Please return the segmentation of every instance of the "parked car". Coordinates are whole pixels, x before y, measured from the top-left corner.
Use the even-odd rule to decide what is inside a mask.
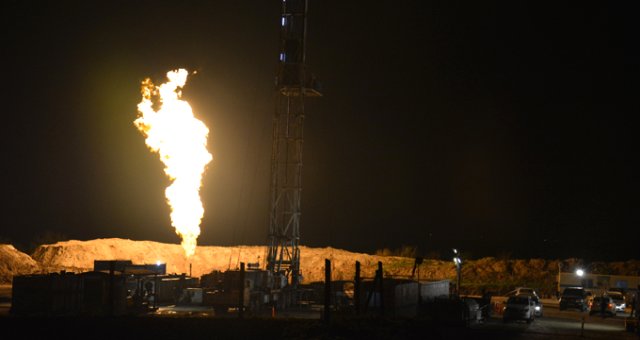
[[[589,307],[589,315],[598,314],[608,314],[614,317],[617,313],[615,304],[612,299],[608,296],[598,296],[594,298]]]
[[[465,303],[467,308],[467,315],[466,313],[467,324],[482,322],[483,318],[482,311],[480,306],[477,300],[472,298],[466,297],[462,299]]]
[[[481,321],[482,317],[481,311],[477,302],[472,298],[445,298],[440,297],[428,300],[421,303],[418,311],[419,315],[430,318],[439,324],[454,326],[468,326]]]
[[[626,307],[626,301],[625,297],[621,292],[615,291],[608,291],[606,294],[612,299],[615,305],[616,311],[619,311],[624,312]]]
[[[518,295],[509,297],[504,308],[503,318],[503,322],[508,322],[512,320],[524,320],[528,323],[531,323],[535,318],[535,303],[530,295]]]
[[[539,296],[535,290],[536,289],[525,287],[519,287],[511,291],[506,294],[507,297],[522,295],[527,295],[531,297],[534,302],[535,306],[535,317],[543,317],[543,306],[540,300]]]
[[[543,315],[543,305],[538,296],[537,295],[535,296],[531,296],[532,299],[534,303],[534,308],[535,316],[538,317],[542,317]]]
[[[594,297],[594,296],[593,292],[589,290],[585,290],[586,299],[587,305],[590,305]]]
[[[582,287],[566,287],[562,293],[559,303],[559,309],[560,311],[571,308],[577,309],[581,311],[587,311],[589,307],[587,301],[587,295],[585,291]]]
[[[536,291],[532,288],[524,287],[518,287],[504,295],[508,297],[519,295],[527,295],[539,297]]]

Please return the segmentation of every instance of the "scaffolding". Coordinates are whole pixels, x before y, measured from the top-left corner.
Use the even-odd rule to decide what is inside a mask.
[[[313,75],[307,74],[305,64],[305,46],[307,19],[307,0],[282,0],[282,13],[280,20],[280,41],[279,58],[276,80],[277,97],[273,125],[273,138],[271,168],[272,177],[270,203],[269,245],[267,257],[267,270],[285,277],[291,286],[296,287],[300,280],[300,231],[303,154],[303,124],[305,113],[305,98],[321,96],[318,83]]]

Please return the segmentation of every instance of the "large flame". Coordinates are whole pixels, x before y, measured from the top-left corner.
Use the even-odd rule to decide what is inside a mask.
[[[192,256],[195,252],[198,237],[200,233],[200,223],[204,214],[204,210],[199,193],[202,178],[206,165],[212,160],[212,156],[206,149],[208,134],[209,130],[203,122],[195,118],[189,103],[181,99],[181,90],[187,81],[188,72],[184,69],[167,72],[168,82],[156,87],[149,78],[142,82],[142,100],[138,105],[139,116],[133,124],[146,136],[146,144],[154,152],[158,152],[161,160],[165,165],[165,172],[172,181],[171,185],[166,188],[165,194],[171,209],[171,220],[177,234],[181,236],[184,250],[187,257]]]

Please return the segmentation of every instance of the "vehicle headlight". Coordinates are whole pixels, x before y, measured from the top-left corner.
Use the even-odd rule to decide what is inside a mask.
[[[535,306],[535,310],[538,311],[540,310],[540,306]]]

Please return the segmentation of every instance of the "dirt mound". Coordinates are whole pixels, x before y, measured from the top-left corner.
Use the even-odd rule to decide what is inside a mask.
[[[155,263],[159,261],[167,264],[167,272],[172,273],[188,273],[191,262],[193,276],[200,276],[215,270],[224,270],[237,268],[240,262],[251,263],[259,262],[264,269],[266,246],[238,246],[230,247],[208,246],[198,246],[192,259],[186,259],[182,247],[176,244],[167,244],[149,241],[135,241],[124,239],[111,238],[86,241],[67,241],[38,247],[32,257],[47,271],[67,270],[72,271],[84,271],[93,269],[93,260],[132,260],[135,264]],[[505,292],[519,286],[535,287],[544,295],[551,295],[555,293],[559,261],[539,259],[500,259],[489,257],[476,260],[465,260],[462,269],[462,288],[465,293],[479,294],[486,289],[493,292]],[[405,257],[381,256],[358,253],[332,248],[313,248],[300,246],[303,283],[315,282],[324,280],[324,259],[332,260],[332,279],[337,280],[353,280],[356,260],[361,263],[362,277],[373,278],[378,261],[382,261],[385,276],[408,277],[413,269],[414,259]],[[416,276],[423,280],[455,279],[456,275],[453,262],[425,259],[417,269]],[[594,273],[604,273],[622,275],[638,275],[640,271],[640,261],[631,261],[606,263],[602,262],[592,263],[590,271]],[[564,271],[572,271],[580,262],[576,259],[568,259],[561,262]],[[34,263],[27,255],[22,254],[25,258],[24,263]]]
[[[13,245],[7,244],[0,244],[0,283],[11,283],[13,276],[29,274],[36,272],[40,269],[38,263],[35,261],[28,255],[17,250]]]
[[[83,271],[93,269],[93,260],[131,260],[137,264],[162,262],[167,264],[167,272],[172,273],[189,273],[189,263],[192,263],[192,276],[200,276],[213,270],[224,270],[237,267],[240,262],[251,263],[259,262],[263,266],[267,248],[263,246],[238,246],[230,247],[208,246],[198,246],[192,259],[185,258],[181,245],[146,241],[136,241],[125,239],[110,238],[85,241],[72,240],[38,247],[32,257],[49,271],[65,270],[74,271]],[[378,261],[382,261],[386,275],[397,276],[407,276],[411,274],[414,259],[398,257],[384,257],[352,252],[331,248],[312,248],[300,246],[302,274],[305,282],[323,281],[324,277],[324,259],[332,260],[333,280],[353,279],[355,268],[355,261],[360,261],[362,266],[362,276],[373,277]],[[426,261],[422,266],[421,278],[440,279],[444,269],[445,276],[453,273],[451,266],[435,261]]]

